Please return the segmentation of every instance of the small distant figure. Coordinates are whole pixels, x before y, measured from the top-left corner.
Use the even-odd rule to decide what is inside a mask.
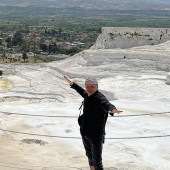
[[[124,59],[126,59],[126,56],[124,56]]]
[[[98,83],[96,79],[90,77],[85,80],[85,90],[77,84],[68,79],[66,76],[64,76],[65,80],[70,84],[71,88],[75,89],[84,99],[83,106],[84,106],[82,119],[80,123],[80,133],[82,137],[83,144],[86,152],[86,156],[88,157],[89,167],[90,165],[90,170],[103,170],[102,157],[102,150],[105,137],[105,127],[108,115],[109,114],[113,115],[114,113],[118,113],[118,114],[123,111],[121,111],[116,109],[116,107],[110,103],[102,93],[98,91]]]

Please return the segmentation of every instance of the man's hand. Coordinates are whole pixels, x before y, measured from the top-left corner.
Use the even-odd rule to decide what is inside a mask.
[[[65,75],[64,78],[70,85],[73,85],[73,82],[66,77]]]
[[[116,109],[113,110],[107,112],[111,114],[118,113],[118,114],[122,112],[124,112]]]

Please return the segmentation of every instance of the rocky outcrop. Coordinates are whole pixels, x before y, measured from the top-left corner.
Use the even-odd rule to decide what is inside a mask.
[[[139,28],[121,27],[106,27],[102,28],[102,34],[100,35],[99,36],[94,46],[90,48],[95,49],[106,49],[123,48],[121,49],[135,47],[139,46],[150,45],[157,45],[159,44],[167,41],[170,40],[170,28]]]

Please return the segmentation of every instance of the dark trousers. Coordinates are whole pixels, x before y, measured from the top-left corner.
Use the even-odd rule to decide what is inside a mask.
[[[95,170],[105,170],[103,169],[102,160],[102,152],[103,146],[104,136],[96,137],[90,137],[82,135],[82,139],[86,153],[86,155],[88,158],[89,164],[90,166],[94,166]]]

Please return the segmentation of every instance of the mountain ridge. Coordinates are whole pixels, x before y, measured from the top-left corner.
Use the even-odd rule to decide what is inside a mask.
[[[68,0],[35,0],[37,1],[32,0],[26,1],[28,0],[0,0],[0,6],[14,6],[25,7],[29,6],[48,7],[62,8],[75,7],[79,7],[87,9],[170,9],[170,2],[167,0],[157,1],[159,0],[152,0],[152,2],[149,1],[151,0],[126,0],[119,2],[121,1],[113,0],[101,0],[95,1],[97,0],[92,1],[88,0],[72,0],[70,4],[70,1]]]

